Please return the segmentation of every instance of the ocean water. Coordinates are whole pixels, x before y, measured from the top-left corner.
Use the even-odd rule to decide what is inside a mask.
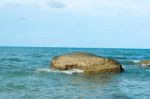
[[[81,48],[43,48],[33,47],[35,48],[29,47],[0,47],[0,99],[150,99],[150,68],[146,68],[142,67],[136,65],[136,62],[146,59],[150,59],[150,50],[138,49],[115,49]],[[54,56],[66,53],[70,53],[73,52],[90,52],[102,56],[115,59],[119,61],[123,66],[125,70],[123,73],[117,74],[111,74],[89,75],[85,75],[82,71],[78,70],[62,71],[54,71],[50,69],[50,61]]]

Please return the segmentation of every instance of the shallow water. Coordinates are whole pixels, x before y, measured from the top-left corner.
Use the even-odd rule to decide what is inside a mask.
[[[79,48],[39,48],[11,47],[0,47],[0,99],[52,99],[50,98],[59,99],[150,99],[150,68],[145,68],[137,66],[136,64],[139,60],[150,59],[150,50],[138,49],[140,50],[132,49],[95,49],[85,48],[87,49]],[[123,73],[118,74],[114,74],[108,75],[109,74],[93,75],[86,75],[81,71],[77,70],[63,71],[54,71],[49,69],[51,60],[54,56],[59,55],[64,53],[77,52],[79,51],[90,52],[94,53],[98,55],[116,59],[122,64],[125,70]]]

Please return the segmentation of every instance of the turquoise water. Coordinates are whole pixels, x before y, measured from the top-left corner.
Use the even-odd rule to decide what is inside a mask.
[[[43,48],[7,47],[0,47],[0,99],[150,99],[150,68],[145,68],[137,66],[136,64],[139,60],[150,59],[150,50],[138,49],[140,50],[132,49],[93,49],[85,48],[87,49],[79,48]],[[80,73],[74,73],[77,71],[54,71],[50,70],[50,62],[53,57],[60,54],[73,52],[77,52],[79,51],[90,52],[94,53],[98,55],[116,59],[122,64],[125,70],[123,73],[118,74],[114,74],[108,75],[109,74],[93,75],[87,75]]]

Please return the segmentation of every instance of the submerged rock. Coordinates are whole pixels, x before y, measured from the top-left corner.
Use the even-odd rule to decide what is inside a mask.
[[[51,68],[57,70],[63,70],[78,69],[83,70],[85,73],[90,74],[107,73],[118,73],[123,71],[123,69],[121,65],[118,61],[108,58],[100,57],[94,54],[89,53],[85,53],[79,52],[78,53],[74,53],[66,54],[54,57],[51,63]]]
[[[138,65],[145,67],[150,67],[150,60],[143,60],[139,62],[138,61]]]

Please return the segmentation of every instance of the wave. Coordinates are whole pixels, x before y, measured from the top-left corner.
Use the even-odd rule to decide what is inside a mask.
[[[145,70],[148,72],[150,72],[150,69],[147,69],[149,70]]]
[[[137,63],[141,61],[142,60],[131,60],[135,63]]]
[[[126,61],[121,61],[121,64],[128,65],[137,65],[139,61],[140,62],[142,60],[124,60]]]
[[[60,73],[69,74],[73,74],[84,73],[84,71],[82,70],[77,69],[65,70],[60,70],[62,71],[58,70],[55,70],[47,68],[40,68],[35,70],[37,71],[35,72],[45,72],[56,73]]]

